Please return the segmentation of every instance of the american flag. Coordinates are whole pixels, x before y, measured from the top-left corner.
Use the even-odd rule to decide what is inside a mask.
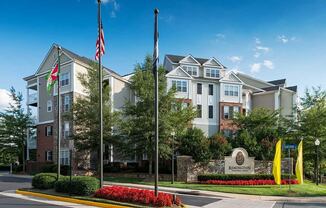
[[[101,21],[100,29],[96,43],[96,49],[95,60],[97,60],[98,62],[100,55],[102,56],[104,53],[105,55],[105,48],[104,33],[102,23]]]

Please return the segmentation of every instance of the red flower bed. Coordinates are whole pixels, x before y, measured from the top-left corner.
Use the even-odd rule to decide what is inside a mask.
[[[157,197],[155,197],[154,191],[150,190],[145,190],[133,188],[124,187],[120,186],[108,186],[100,189],[96,192],[94,196],[97,198],[102,198],[110,200],[118,201],[122,202],[135,203],[146,205],[149,205],[157,207],[170,207],[174,204],[173,201],[173,197],[171,194],[163,193],[159,193]],[[175,204],[179,206],[181,203],[180,199],[176,196]]]
[[[273,180],[208,180],[200,183],[206,184],[223,185],[275,185],[275,181]],[[294,179],[291,179],[290,182],[287,178],[286,180],[281,180],[281,183],[282,185],[289,184],[289,182],[292,184],[298,184],[298,181]]]

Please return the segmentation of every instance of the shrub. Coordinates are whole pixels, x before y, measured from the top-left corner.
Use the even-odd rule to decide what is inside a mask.
[[[209,148],[209,141],[205,136],[204,132],[201,129],[197,128],[192,128],[187,130],[186,134],[181,137],[180,138],[180,143],[179,148],[178,150],[181,155],[190,155],[197,162],[206,162],[210,160],[211,156]]]
[[[223,181],[232,180],[273,180],[274,178],[275,177],[271,174],[204,174],[202,175],[198,175],[198,181],[218,180],[225,180]],[[281,178],[286,179],[290,178],[288,174],[283,174],[281,177]],[[291,179],[295,179],[296,177],[295,175],[291,175]]]
[[[34,188],[43,189],[50,189],[54,187],[54,183],[56,182],[57,178],[57,174],[53,173],[40,173],[36,175],[35,175],[32,180],[32,185]]]
[[[56,173],[57,171],[57,164],[47,164],[45,165],[44,165],[41,171],[43,173]],[[67,175],[69,174],[70,166],[66,165],[61,165],[60,168],[60,174],[63,175]]]
[[[76,195],[86,196],[95,193],[95,192],[99,187],[99,182],[97,178],[86,176],[73,176],[71,182],[70,181],[70,177],[66,176],[67,177],[61,177],[59,181],[56,182],[54,187],[56,192],[69,193]]]
[[[170,207],[174,204],[180,206],[181,202],[179,198],[177,196],[175,203],[173,203],[173,197],[171,194],[163,193],[159,193],[157,197],[155,197],[154,191],[150,190],[146,190],[117,186],[111,186],[109,187],[105,187],[100,189],[96,192],[94,196],[98,198],[102,198],[110,200],[118,201],[122,202],[135,203],[151,206],[158,207]]]
[[[275,181],[270,179],[254,180],[250,179],[252,180],[210,180],[202,182],[200,183],[206,184],[223,185],[275,185]],[[298,181],[295,179],[288,180],[288,179],[286,180],[281,180],[281,184],[284,185],[291,183],[289,184],[298,184]]]

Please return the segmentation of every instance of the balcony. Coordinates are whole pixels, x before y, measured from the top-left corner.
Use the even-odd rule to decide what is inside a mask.
[[[36,93],[32,93],[34,94],[29,94],[28,99],[28,105],[36,107],[37,105],[38,98],[38,94]]]

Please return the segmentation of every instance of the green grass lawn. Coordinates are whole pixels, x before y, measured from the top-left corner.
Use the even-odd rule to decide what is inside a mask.
[[[176,182],[172,185],[171,182],[163,181],[165,182],[159,182],[159,185],[165,187],[171,187],[189,189],[202,190],[220,192],[230,193],[247,194],[255,195],[276,196],[291,196],[295,197],[302,196],[326,196],[326,185],[321,185],[317,186],[313,183],[309,181],[305,181],[304,185],[291,185],[291,192],[289,192],[289,186],[287,185],[277,186],[279,185],[270,185],[248,186],[234,186],[220,185],[200,184],[190,183]],[[131,183],[149,185],[153,185],[153,182],[146,182],[142,179],[131,178],[113,177],[106,177],[105,180],[107,181],[125,183]]]

